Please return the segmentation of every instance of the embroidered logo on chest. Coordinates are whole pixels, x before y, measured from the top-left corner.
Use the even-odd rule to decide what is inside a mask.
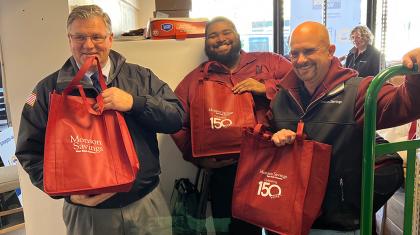
[[[339,100],[328,100],[326,101],[321,101],[321,103],[328,104],[342,104],[343,101]]]

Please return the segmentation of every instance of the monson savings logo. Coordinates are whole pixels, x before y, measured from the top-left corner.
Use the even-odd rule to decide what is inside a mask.
[[[73,148],[77,153],[81,152],[88,153],[95,153],[93,154],[99,153],[103,151],[102,143],[100,140],[88,139],[81,138],[78,136],[75,137],[71,136],[70,137],[71,144],[73,144]]]

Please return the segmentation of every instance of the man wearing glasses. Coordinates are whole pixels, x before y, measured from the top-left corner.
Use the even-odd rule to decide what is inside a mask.
[[[43,155],[45,131],[48,117],[49,93],[54,90],[61,91],[67,86],[87,58],[94,56],[98,57],[101,64],[108,88],[101,91],[94,76],[97,69],[95,65],[90,68],[82,82],[87,94],[94,97],[100,91],[103,96],[105,110],[117,110],[123,113],[137,153],[141,163],[141,168],[131,190],[127,193],[110,193],[95,195],[75,195],[65,198],[63,210],[63,215],[68,234],[136,234],[172,234],[170,214],[159,186],[159,176],[160,172],[159,155],[156,133],[174,133],[181,128],[184,111],[176,96],[166,83],[160,80],[148,69],[132,64],[126,63],[124,57],[111,49],[113,39],[110,17],[95,5],[77,6],[70,14],[67,21],[68,38],[72,55],[60,69],[38,83],[23,109],[18,139],[16,155],[23,167],[29,174],[34,185],[43,190]]]

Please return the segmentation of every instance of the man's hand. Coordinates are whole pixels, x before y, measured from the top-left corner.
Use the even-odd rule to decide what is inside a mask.
[[[272,135],[272,140],[276,146],[280,147],[285,145],[288,144],[292,144],[294,141],[296,137],[296,133],[290,130],[286,129],[283,129],[279,131]]]
[[[83,195],[71,195],[70,197],[70,201],[76,204],[78,204],[88,206],[95,206],[103,202],[111,197],[117,193],[102,193],[104,194],[93,195],[95,196]]]
[[[231,165],[237,162],[237,160],[235,159],[220,160],[216,160],[216,158],[199,158],[201,159],[197,159],[197,164],[201,167],[206,169],[219,168]]]
[[[420,62],[420,48],[417,48],[410,51],[403,56],[402,61],[403,65],[408,68],[411,69],[413,68],[413,64],[415,63],[419,64]]]
[[[266,88],[264,84],[252,78],[249,78],[245,80],[240,82],[234,86],[232,90],[234,94],[240,94],[244,92],[251,92],[256,95],[265,95],[266,91]]]
[[[104,102],[104,110],[115,110],[123,112],[129,111],[132,109],[133,103],[133,99],[132,95],[120,89],[115,87],[110,87],[112,88],[105,89],[102,93],[103,98]]]

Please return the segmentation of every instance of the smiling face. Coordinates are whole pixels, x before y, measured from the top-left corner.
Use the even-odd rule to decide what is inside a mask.
[[[79,65],[81,65],[85,62],[86,58],[93,56],[97,56],[102,66],[106,64],[108,57],[112,44],[113,38],[113,34],[109,32],[104,21],[101,17],[95,16],[90,18],[84,19],[78,19],[74,20],[68,28],[69,42],[71,52],[74,58]],[[92,66],[91,70],[95,70],[96,66]]]
[[[211,24],[207,29],[206,37],[205,42],[205,51],[210,61],[211,60],[217,61],[229,67],[235,64],[239,59],[240,52],[241,48],[240,39],[238,34],[231,23],[226,21],[219,21]]]
[[[369,44],[369,40],[365,38],[364,38],[360,31],[361,30],[357,30],[351,34],[351,39],[354,45],[358,50],[362,50],[366,49],[367,45]]]
[[[328,32],[323,25],[315,22],[307,22],[300,25],[293,31],[290,42],[291,50],[290,55],[293,68],[297,76],[304,82],[306,87],[316,88],[323,80],[328,72],[335,49],[335,45],[330,45],[329,40]]]

